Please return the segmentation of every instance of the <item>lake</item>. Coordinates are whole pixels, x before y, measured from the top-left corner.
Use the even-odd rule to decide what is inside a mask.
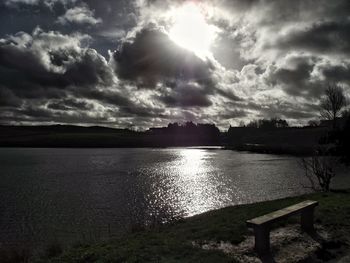
[[[153,149],[148,148],[118,149],[43,149],[21,148],[0,148],[0,244],[6,245],[29,244],[36,246],[58,241],[69,244],[79,241],[92,241],[115,236],[145,224],[150,225],[192,215],[227,206],[298,195],[309,191],[301,185],[306,183],[297,157],[238,152],[213,148],[175,148]],[[338,184],[343,186],[347,176],[342,175],[337,178]]]

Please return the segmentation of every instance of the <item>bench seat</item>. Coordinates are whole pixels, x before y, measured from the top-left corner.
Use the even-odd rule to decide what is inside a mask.
[[[301,226],[303,230],[309,232],[313,231],[313,220],[314,208],[318,205],[317,201],[307,200],[296,204],[276,211],[262,216],[257,217],[246,222],[247,226],[254,229],[255,241],[255,248],[258,254],[262,255],[263,254],[269,253],[270,243],[269,237],[271,225],[276,222],[284,219],[290,216],[300,213],[301,217]]]
[[[257,225],[271,224],[284,218],[291,216],[300,212],[304,209],[308,209],[312,207],[316,207],[319,203],[317,201],[307,200],[297,204],[278,210],[273,212],[247,221],[247,222],[248,227],[253,227]]]

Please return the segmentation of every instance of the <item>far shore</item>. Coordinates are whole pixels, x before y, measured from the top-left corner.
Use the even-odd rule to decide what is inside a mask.
[[[212,147],[220,147],[227,150],[247,151],[249,152],[271,154],[285,154],[299,156],[311,155],[319,144],[319,142],[326,133],[327,129],[323,127],[300,128],[292,127],[269,130],[246,128],[236,128],[232,127],[226,132],[220,132],[210,125],[204,129],[197,128],[196,132],[188,133],[183,127],[183,130],[174,131],[169,128],[155,128],[148,131],[140,132],[134,131],[127,129],[118,129],[94,126],[90,127],[63,125],[53,125],[49,126],[0,126],[0,147],[55,148],[158,148],[181,147],[198,147],[212,149]]]

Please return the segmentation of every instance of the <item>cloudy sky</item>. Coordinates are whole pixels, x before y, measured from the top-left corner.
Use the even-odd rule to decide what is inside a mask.
[[[166,125],[170,122],[182,122],[187,121],[216,123],[223,131],[232,125],[255,119],[275,117],[287,119],[292,125],[300,125],[318,117],[318,102],[327,83],[340,83],[348,94],[350,87],[350,0],[227,0],[199,1],[138,0],[0,0],[0,124],[46,124],[61,123],[147,129],[152,126]]]

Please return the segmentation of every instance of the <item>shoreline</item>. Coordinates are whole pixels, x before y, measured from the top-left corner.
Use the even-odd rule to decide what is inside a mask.
[[[247,143],[245,144],[240,144],[228,146],[224,147],[228,150],[241,151],[245,151],[253,153],[269,154],[286,155],[290,155],[299,157],[300,156],[309,156],[313,154],[314,154],[316,148],[321,146],[317,145],[313,146],[305,146],[283,145],[279,145],[257,144],[251,144]]]

